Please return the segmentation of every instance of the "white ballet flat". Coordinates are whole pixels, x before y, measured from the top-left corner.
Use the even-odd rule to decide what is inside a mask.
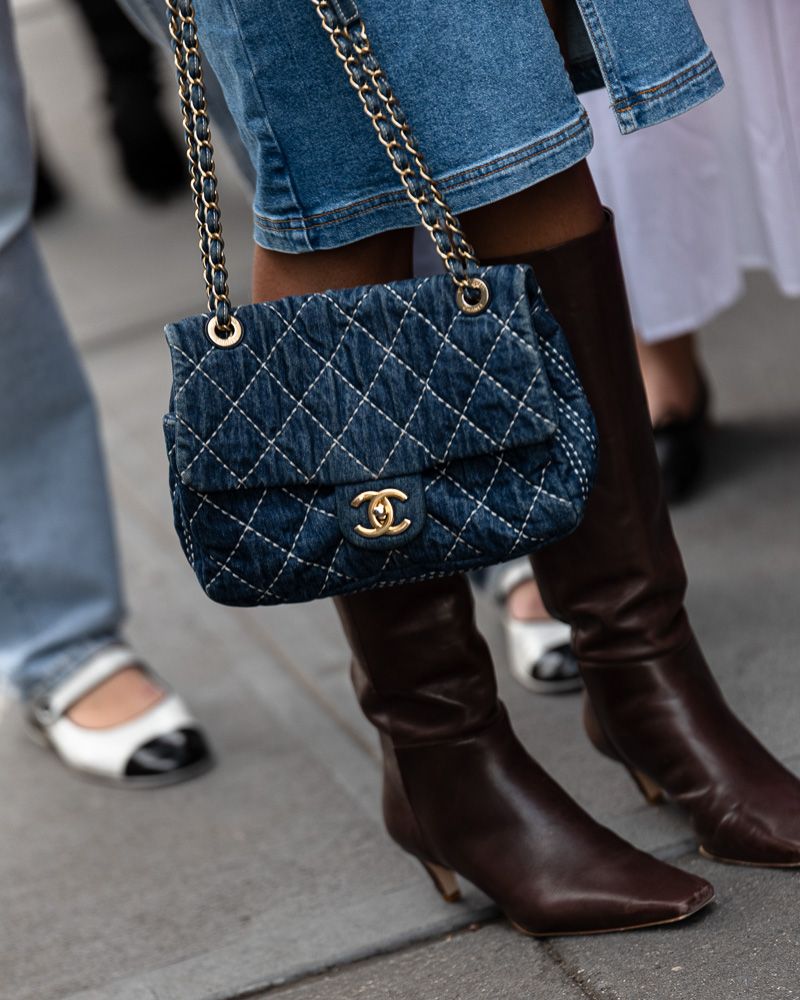
[[[157,787],[183,781],[206,771],[213,766],[213,759],[202,731],[182,700],[128,647],[121,643],[103,648],[53,690],[34,698],[28,709],[29,732],[37,742],[50,746],[65,765],[81,776],[120,786],[135,788]],[[153,707],[129,721],[108,728],[92,729],[76,725],[65,715],[74,704],[120,670],[132,666],[145,670],[157,685],[168,693]]]
[[[576,662],[571,649],[571,629],[565,623],[552,619],[541,621],[525,621],[511,617],[506,609],[506,601],[512,590],[525,581],[534,578],[528,559],[510,564],[499,576],[495,590],[497,599],[504,605],[503,620],[509,670],[513,677],[526,688],[539,694],[557,694],[580,690],[582,683]]]

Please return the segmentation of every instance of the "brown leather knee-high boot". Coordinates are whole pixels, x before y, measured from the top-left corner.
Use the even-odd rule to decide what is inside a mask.
[[[380,731],[384,757],[384,815],[388,831],[397,843],[424,864],[446,900],[459,898],[454,872],[459,872],[492,897],[520,930],[533,935],[568,934],[626,929],[682,919],[709,902],[714,893],[708,883],[643,854],[591,819],[529,756],[514,735],[497,693],[490,653],[475,627],[473,600],[464,577],[451,577],[340,598],[335,601],[354,655],[353,678],[362,709]]]
[[[589,735],[599,750],[627,765],[650,801],[657,801],[662,788],[690,812],[702,852],[717,859],[757,865],[800,866],[800,782],[777,762],[730,711],[707,667],[684,612],[685,574],[665,503],[636,352],[611,214],[600,231],[559,246],[513,259],[532,266],[550,308],[564,330],[598,426],[600,445],[599,473],[581,526],[569,537],[533,556],[534,572],[549,612],[573,626],[573,646],[586,686],[585,718]]]

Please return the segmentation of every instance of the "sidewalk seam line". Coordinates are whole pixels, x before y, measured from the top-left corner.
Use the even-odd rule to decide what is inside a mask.
[[[542,941],[544,953],[556,964],[567,979],[581,990],[584,996],[592,1000],[620,1000],[619,994],[605,987],[600,992],[596,992],[591,986],[579,977],[579,970],[571,971],[565,958],[559,951],[556,945],[549,940]]]

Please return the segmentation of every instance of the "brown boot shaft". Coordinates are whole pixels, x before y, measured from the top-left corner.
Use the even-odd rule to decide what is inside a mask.
[[[573,625],[573,644],[585,683],[587,730],[597,749],[627,766],[651,802],[662,789],[689,811],[702,850],[710,856],[743,864],[800,866],[800,783],[767,752],[730,711],[704,660],[683,608],[686,576],[665,503],[611,217],[598,232],[514,261],[531,264],[552,312],[562,326],[597,423],[600,449],[598,475],[581,525],[571,536],[533,556],[534,571],[549,611]]]
[[[531,264],[549,307],[563,329],[597,424],[599,439],[598,476],[586,506],[584,521],[571,536],[533,555],[534,570],[546,605],[553,615],[575,626],[574,649],[581,664],[630,662],[680,648],[691,635],[682,605],[687,581],[664,498],[612,220],[610,213],[604,226],[596,232],[561,245],[514,258],[513,262]]]
[[[484,727],[497,712],[497,688],[492,660],[487,645],[475,626],[473,596],[464,576],[453,576],[334,599],[353,653],[352,678],[363,712],[378,729],[389,735],[395,746],[435,742],[466,735]]]

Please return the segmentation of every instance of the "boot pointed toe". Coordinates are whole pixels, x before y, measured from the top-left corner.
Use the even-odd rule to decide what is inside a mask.
[[[800,796],[791,794],[792,788],[788,787],[782,802],[782,811],[776,815],[771,802],[760,803],[755,795],[744,810],[738,810],[728,817],[728,822],[722,824],[713,837],[699,839],[699,852],[711,860],[737,865],[756,867],[800,867],[800,806]],[[787,776],[791,782],[794,777],[787,772]]]
[[[683,873],[691,878],[694,885],[693,891],[677,908],[675,920],[684,919],[698,912],[714,900],[715,892],[713,885],[701,877]],[[687,891],[691,888],[688,884]]]
[[[681,920],[709,901],[713,892],[705,882],[642,853],[594,820],[536,763],[517,739],[497,692],[489,650],[475,628],[473,600],[466,580],[455,577],[393,587],[391,604],[360,593],[335,601],[354,654],[352,675],[363,711],[380,730],[384,764],[383,808],[387,830],[398,845],[421,862],[445,900],[458,898],[457,873],[491,897],[515,926],[533,936],[610,932]]]
[[[775,867],[800,867],[800,781],[769,752],[730,710],[709,670],[694,638],[675,653],[634,666],[596,665],[583,669],[586,688],[585,721],[589,737],[599,751],[625,765],[643,790],[641,771],[651,785],[655,781],[690,816],[702,854],[712,860],[752,866]]]
[[[678,922],[693,915],[714,900],[714,888],[704,879],[653,858],[623,842],[625,850],[618,859],[625,865],[623,876],[620,868],[608,864],[597,878],[587,877],[585,872],[575,871],[572,881],[578,891],[570,892],[570,872],[562,872],[558,903],[554,899],[550,907],[528,905],[506,911],[511,923],[519,930],[531,936],[540,937],[611,933],[640,929]]]
[[[692,916],[711,902],[715,895],[713,887],[707,880],[637,851],[639,862],[635,867],[628,862],[627,870],[628,878],[613,886],[605,897],[606,926],[593,930],[569,931],[561,933],[594,933],[641,929],[678,922]],[[586,906],[577,918],[586,925]],[[599,899],[594,906],[599,909]]]
[[[561,936],[579,936],[639,930],[680,922],[693,916],[714,900],[715,894],[712,886],[707,882],[684,898],[674,899],[674,893],[665,899],[625,900],[615,906],[607,899],[592,901],[569,919],[563,919],[556,924],[543,924],[534,929],[522,924],[513,918],[509,918],[510,923],[518,930],[526,935],[538,938]],[[606,917],[602,927],[595,922],[587,922],[585,910],[597,910],[602,904]]]
[[[494,899],[515,927],[534,937],[622,931],[681,920],[709,902],[714,892],[705,880],[675,868],[636,849],[587,815],[527,753],[515,736],[502,703],[493,719],[478,732],[434,745],[399,747],[389,751],[395,763],[387,770],[384,810],[388,832],[401,846],[421,859],[435,856],[439,864],[462,875]]]

